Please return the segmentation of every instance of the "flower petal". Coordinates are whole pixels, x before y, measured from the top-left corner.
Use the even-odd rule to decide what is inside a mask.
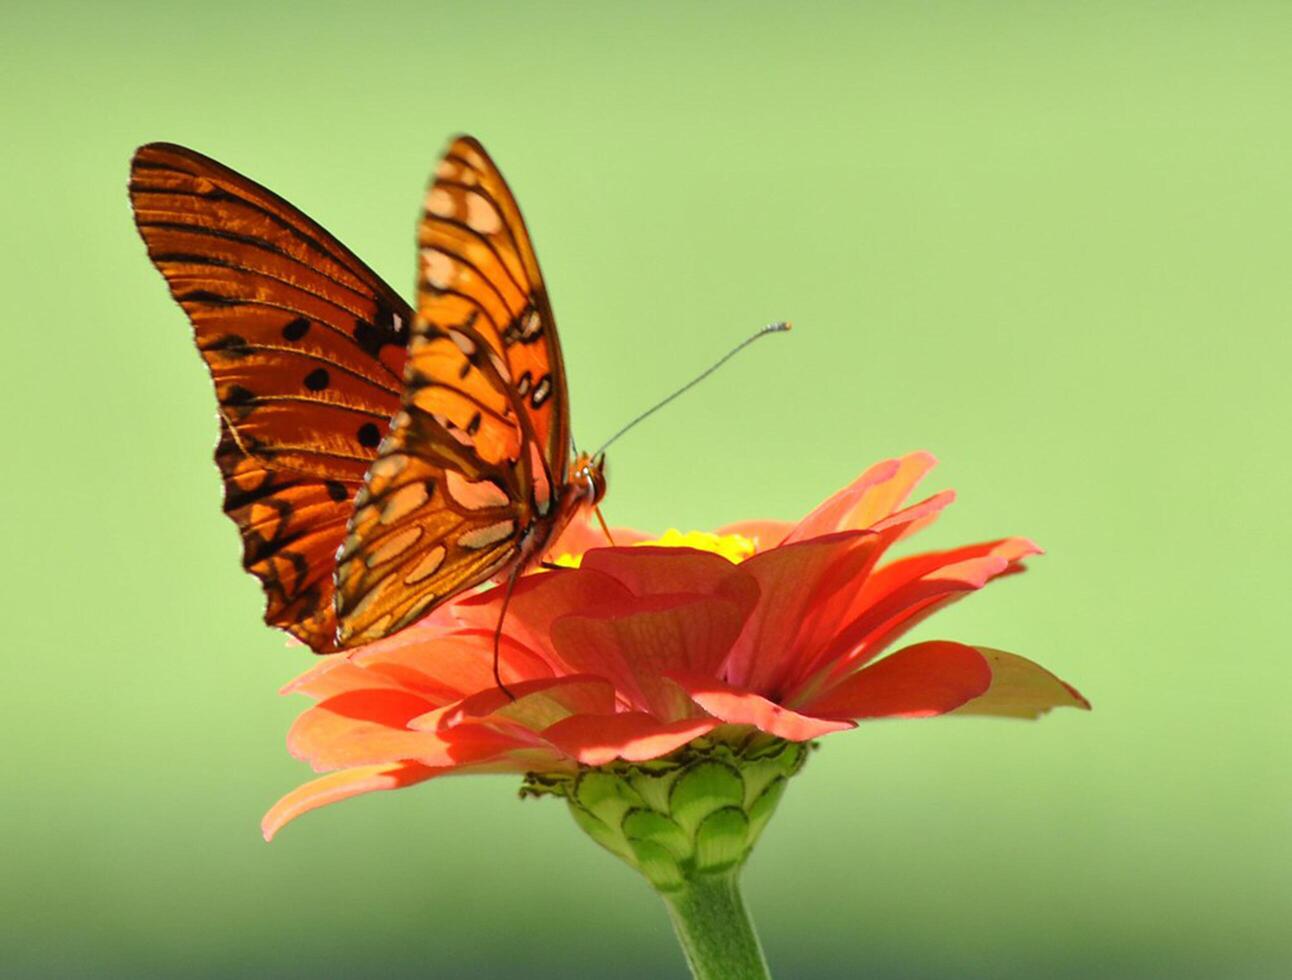
[[[432,706],[429,702],[408,692],[384,689],[360,689],[342,692],[322,701],[303,712],[292,725],[287,738],[289,750],[296,757],[310,762],[319,771],[418,757],[420,751],[436,741],[435,737],[406,731],[407,720],[428,711]]]
[[[963,562],[988,556],[1000,557],[1013,566],[1027,557],[1043,553],[1042,549],[1028,538],[1010,537],[948,550],[916,554],[887,563],[875,570],[864,585],[857,602],[858,606],[874,604],[904,585],[933,575],[944,574],[946,570]]]
[[[974,648],[950,641],[929,641],[904,648],[862,669],[804,705],[803,710],[813,715],[828,718],[924,717],[942,714],[957,708],[988,690],[992,680],[992,671],[984,655]]]
[[[780,545],[795,526],[793,522],[755,519],[725,525],[717,529],[717,535],[739,535],[753,542],[758,553]]]
[[[594,766],[604,765],[617,758],[629,761],[643,761],[663,756],[718,727],[719,721],[709,718],[694,718],[665,723],[644,712],[624,712],[610,715],[577,715],[559,722],[541,733],[552,744],[585,765]]]
[[[379,679],[394,683],[439,705],[451,703],[494,684],[493,666],[495,621],[489,628],[472,631],[459,630],[446,633],[442,627],[415,626],[383,641],[360,648],[351,655],[355,664],[362,667],[375,684]],[[513,685],[554,676],[556,670],[546,659],[504,632],[499,643],[499,671],[505,683]]]
[[[408,762],[354,768],[330,774],[300,786],[283,797],[267,812],[260,825],[265,841],[270,841],[282,827],[308,811],[365,793],[381,790],[397,789],[433,778],[446,770]]]
[[[623,698],[634,707],[671,720],[691,714],[685,699],[663,676],[666,671],[679,670],[701,674],[714,674],[727,656],[748,615],[748,606],[722,597],[649,596],[634,600],[638,611],[605,616],[567,616],[552,625],[552,640],[561,658],[578,671],[608,678]]]
[[[936,458],[926,452],[915,452],[899,458],[887,460],[872,466],[851,484],[829,498],[804,518],[786,538],[786,543],[807,539],[842,530],[866,529],[894,513],[915,486],[936,463]]]
[[[865,531],[851,531],[790,543],[752,557],[738,567],[756,579],[762,596],[728,658],[721,674],[734,687],[774,696],[779,686],[834,635],[836,622],[849,603],[851,595],[877,556],[882,538]]]
[[[911,536],[931,524],[939,515],[941,511],[955,501],[956,495],[954,490],[945,490],[910,506],[897,511],[872,525],[870,530],[887,532],[890,543]]]
[[[387,688],[400,691],[404,686],[395,681],[379,677],[371,677],[353,662],[351,653],[343,652],[319,657],[315,665],[280,688],[279,693],[284,695],[301,693],[317,701],[358,688]]]
[[[619,610],[631,610],[634,606],[634,598],[629,590],[615,578],[596,570],[581,568],[571,568],[524,576],[517,583],[503,623],[504,633],[524,648],[552,658],[560,673],[577,673],[578,669],[571,670],[554,655],[550,634],[551,625],[556,620],[572,614],[609,613]],[[460,627],[489,637],[490,644],[501,615],[504,589],[498,588],[452,604],[454,620]]]
[[[466,721],[483,721],[500,720],[537,732],[573,714],[609,714],[615,711],[615,688],[603,677],[583,674],[528,682],[510,688],[514,701],[503,691],[495,687],[484,689],[455,706],[411,720],[408,727],[419,729],[431,729],[456,725]]]
[[[726,723],[753,726],[772,735],[792,741],[807,741],[830,733],[855,727],[853,722],[818,718],[798,713],[751,692],[739,690],[708,676],[691,675],[674,671],[669,675],[700,707],[710,714]]]
[[[987,691],[956,709],[953,713],[1032,719],[1038,718],[1056,707],[1073,707],[1083,710],[1091,710],[1090,702],[1075,689],[1041,666],[1020,656],[979,645],[976,650],[986,659],[992,674],[991,684]]]
[[[751,608],[758,601],[758,586],[751,576],[719,554],[690,548],[650,546],[625,548],[603,548],[589,553],[584,560],[583,569],[603,573],[618,581],[634,596],[675,595],[717,596],[731,599]]]
[[[481,725],[433,731],[409,730],[409,722],[433,709],[428,701],[406,692],[383,690],[354,690],[324,700],[299,716],[289,732],[288,745],[291,753],[321,771],[392,762],[414,760],[432,766],[449,768],[490,758],[524,744]]]
[[[793,676],[786,692],[786,703],[795,703],[798,689],[819,686],[819,678],[823,671],[829,685],[878,656],[897,639],[935,611],[973,591],[981,588],[992,579],[1023,570],[1021,558],[1040,551],[1027,539],[1007,540],[900,560],[873,572],[853,599],[848,611],[840,616],[835,637],[821,645],[818,656]],[[885,574],[897,565],[907,566],[905,574],[894,576]],[[875,586],[876,579],[884,582],[884,589]]]

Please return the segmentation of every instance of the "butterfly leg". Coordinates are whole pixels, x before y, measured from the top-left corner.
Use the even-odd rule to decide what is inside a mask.
[[[500,648],[503,624],[516,582],[519,576],[522,566],[522,562],[516,562],[509,573],[499,618],[494,631],[493,654],[493,675],[497,686],[513,703],[517,700],[515,694],[506,686],[501,677],[500,668]]]
[[[599,506],[594,506],[594,511],[602,530],[611,546],[615,547],[615,542]]]

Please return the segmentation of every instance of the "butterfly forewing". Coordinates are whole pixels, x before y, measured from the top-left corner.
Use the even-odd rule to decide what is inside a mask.
[[[260,579],[267,596],[266,622],[287,629],[320,653],[336,649],[333,586],[336,548],[342,543],[356,493],[399,405],[410,309],[376,274],[312,220],[265,188],[194,151],[165,143],[141,147],[132,162],[130,192],[136,222],[152,259],[193,324],[197,344],[211,372],[220,406],[221,436],[215,455],[225,482],[225,510],[242,531],[245,567]]]
[[[536,552],[555,527],[569,460],[568,402],[561,354],[543,280],[520,211],[499,171],[476,140],[461,136],[449,146],[428,189],[419,235],[418,309],[411,336],[401,406],[358,501],[338,563],[337,594],[340,644],[352,645],[401,629],[449,596],[484,581]]]

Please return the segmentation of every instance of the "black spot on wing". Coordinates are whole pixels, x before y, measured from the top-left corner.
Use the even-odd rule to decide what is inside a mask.
[[[365,353],[374,358],[379,358],[381,348],[388,345],[401,347],[405,345],[407,336],[407,325],[386,303],[381,303],[372,321],[356,319],[353,334],[356,343]]]
[[[373,358],[377,358],[382,347],[394,342],[388,333],[363,320],[357,320],[353,334],[357,345],[367,354]]]
[[[223,405],[233,407],[244,407],[254,402],[256,396],[252,391],[243,386],[235,384],[226,389],[221,400]]]
[[[234,334],[226,334],[215,339],[205,346],[205,351],[213,351],[233,357],[240,357],[249,355],[253,352],[244,337]]]
[[[179,303],[194,303],[215,306],[234,306],[243,305],[245,301],[237,298],[227,296],[213,291],[197,289],[188,291],[175,297]]]
[[[309,330],[311,325],[309,320],[304,317],[299,317],[286,324],[282,329],[282,335],[285,340],[292,342],[298,341],[305,337]]]

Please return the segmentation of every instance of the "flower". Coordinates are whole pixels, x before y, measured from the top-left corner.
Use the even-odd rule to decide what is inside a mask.
[[[502,609],[502,589],[496,588],[449,603],[412,628],[354,651],[332,655],[283,689],[315,699],[289,732],[290,751],[326,775],[289,793],[264,817],[265,838],[305,811],[374,790],[400,788],[447,774],[496,771],[526,774],[528,792],[564,795],[597,840],[640,867],[661,888],[676,874],[742,862],[789,775],[803,762],[802,744],[870,719],[956,713],[1034,718],[1057,706],[1090,707],[1080,694],[1041,667],[1012,653],[945,640],[920,642],[886,653],[906,631],[938,609],[997,578],[1018,572],[1039,549],[1025,538],[1011,538],[881,561],[890,547],[933,521],[954,496],[948,490],[904,508],[906,497],[935,462],[929,454],[917,453],[876,465],[798,522],[749,521],[706,534],[671,535],[644,548],[641,533],[617,529],[613,548],[589,525],[576,521],[551,551],[579,567],[536,572],[518,582],[502,625],[499,670],[515,701],[493,681],[494,632]],[[626,814],[645,811],[639,829],[625,828]],[[588,778],[594,773],[611,779],[613,791]],[[731,830],[704,836],[702,823]]]

